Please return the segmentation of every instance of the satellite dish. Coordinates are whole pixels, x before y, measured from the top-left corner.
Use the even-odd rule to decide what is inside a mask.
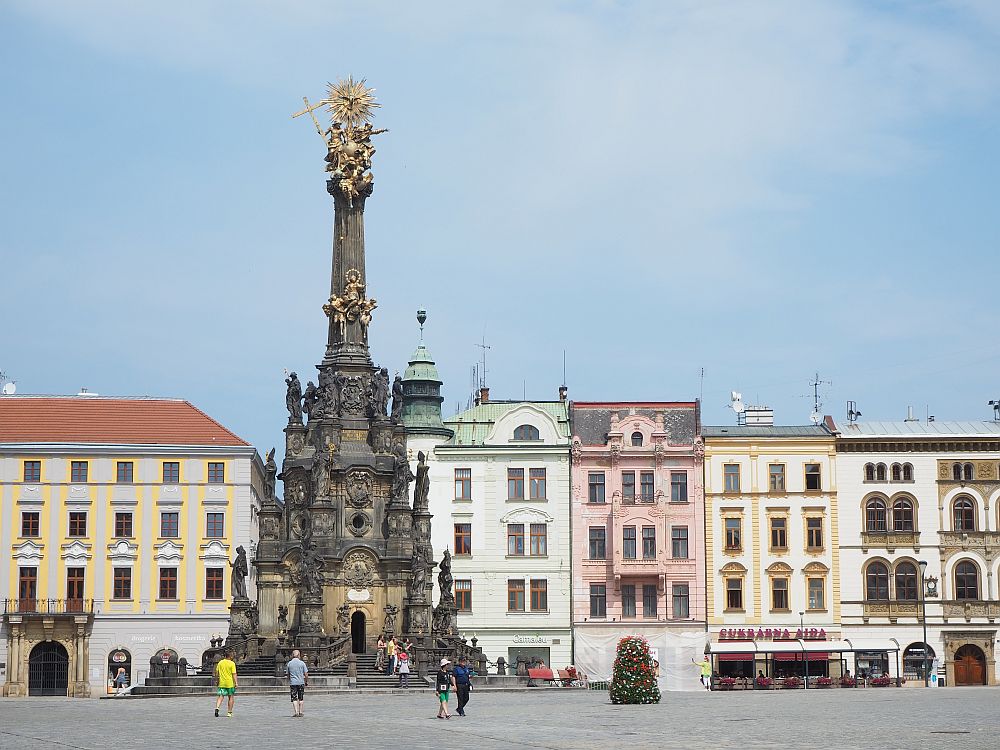
[[[745,406],[742,401],[742,396],[741,392],[731,391],[731,402],[730,407],[738,414],[745,412]]]
[[[2,391],[4,395],[14,395],[16,392],[16,386],[14,382],[9,382],[3,385]]]
[[[814,425],[819,425],[822,420],[822,415],[818,412],[814,412],[810,414],[810,419]]]

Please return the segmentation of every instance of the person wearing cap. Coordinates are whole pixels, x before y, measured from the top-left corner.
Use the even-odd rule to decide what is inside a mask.
[[[451,719],[448,710],[448,702],[450,689],[454,686],[454,679],[447,669],[451,662],[446,658],[442,658],[440,664],[438,672],[436,674],[436,691],[439,701],[439,707],[437,718],[442,719]]]
[[[701,676],[700,677],[700,681],[707,691],[711,689],[712,667],[711,663],[706,656],[701,662],[697,662],[692,659],[692,663],[693,663],[700,667]]]
[[[453,670],[453,679],[458,703],[457,714],[464,717],[465,713],[464,709],[469,700],[471,685],[471,670],[467,664],[466,656],[459,656],[458,663]]]
[[[410,672],[409,657],[406,651],[400,651],[398,655],[398,668],[400,679],[400,687],[404,688],[408,688],[408,680]]]

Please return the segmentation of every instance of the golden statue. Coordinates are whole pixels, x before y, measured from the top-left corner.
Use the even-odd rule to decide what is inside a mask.
[[[351,268],[346,275],[346,283],[343,295],[332,295],[327,303],[323,307],[324,313],[338,324],[342,338],[346,337],[346,325],[359,320],[365,330],[368,326],[372,318],[371,313],[377,306],[377,300],[373,298],[369,299],[365,296],[366,285],[362,282],[359,270]]]

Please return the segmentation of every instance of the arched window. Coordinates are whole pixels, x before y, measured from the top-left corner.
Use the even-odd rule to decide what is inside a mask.
[[[866,504],[866,531],[871,532],[887,532],[887,509],[884,501],[876,498],[868,501]]]
[[[883,463],[879,463],[876,467],[876,477],[877,481],[887,481],[887,466]]]
[[[963,467],[963,480],[968,481],[972,481],[974,478],[974,466],[970,463],[966,463]]]
[[[976,506],[972,499],[968,497],[963,496],[956,499],[953,506],[953,531],[976,531]]]
[[[903,481],[913,481],[913,466],[909,463],[904,463],[902,469],[902,475]]]
[[[901,464],[895,463],[891,465],[891,475],[892,481],[902,481],[902,469]]]
[[[514,440],[540,440],[539,431],[534,425],[525,424],[517,427],[514,431]]]
[[[865,481],[875,481],[875,467],[873,463],[869,463],[864,466]]]
[[[907,499],[899,499],[893,503],[893,530],[899,532],[909,532],[914,530],[914,522],[913,503]]]
[[[641,432],[633,432],[631,436],[631,445],[634,447],[638,447],[643,445],[643,436]]]
[[[865,576],[866,582],[866,600],[871,601],[887,601],[889,598],[889,573],[888,568],[883,562],[875,561],[868,565]]]
[[[955,600],[979,600],[978,569],[975,564],[969,561],[963,561],[958,563],[955,569]]]
[[[952,469],[953,479],[961,481],[962,477],[962,468],[960,463],[954,463]]]
[[[918,598],[918,579],[916,566],[910,562],[901,562],[896,566],[895,573],[895,598],[899,601],[916,601]]]

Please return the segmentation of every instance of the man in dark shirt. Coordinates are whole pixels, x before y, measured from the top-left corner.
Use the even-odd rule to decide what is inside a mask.
[[[458,703],[457,714],[464,717],[466,715],[464,709],[469,700],[471,671],[468,665],[465,657],[460,657],[457,664],[453,670],[453,675]]]

